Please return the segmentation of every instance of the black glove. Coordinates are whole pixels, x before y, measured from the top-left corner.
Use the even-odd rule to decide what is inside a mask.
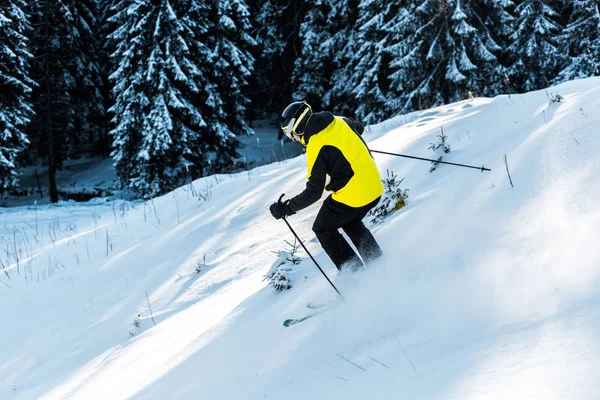
[[[288,204],[289,200],[282,202],[281,200],[285,194],[282,194],[277,202],[272,204],[269,209],[271,213],[275,219],[280,219],[290,215],[293,215],[294,213],[290,208]]]

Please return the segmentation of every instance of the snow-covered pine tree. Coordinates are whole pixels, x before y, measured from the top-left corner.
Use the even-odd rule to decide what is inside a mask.
[[[251,27],[249,10],[244,0],[217,0],[217,5],[215,26],[217,30],[213,36],[215,41],[212,45],[215,61],[213,75],[222,99],[222,109],[224,113],[222,119],[224,123],[220,128],[222,137],[230,137],[231,133],[238,134],[253,134],[246,123],[248,99],[248,81],[254,69],[254,58],[250,50],[258,45],[250,33]],[[235,154],[233,147],[225,158],[217,152],[219,162],[227,164],[229,158]]]
[[[244,105],[237,104],[244,101],[238,90],[244,85],[247,73],[252,67],[241,65],[246,61],[245,54],[240,54],[235,47],[227,48],[231,43],[224,39],[217,39],[216,35],[225,33],[221,30],[233,29],[227,22],[237,23],[237,16],[233,14],[234,19],[224,16],[217,1],[209,2],[192,0],[189,11],[181,20],[190,33],[188,41],[190,58],[194,65],[187,74],[196,85],[188,89],[191,94],[190,102],[193,106],[197,121],[202,121],[195,136],[190,138],[196,150],[195,160],[188,167],[189,179],[194,179],[208,174],[227,170],[232,163],[232,158],[236,156],[237,141],[233,139],[234,133],[246,133],[245,126],[240,128],[245,112]],[[239,73],[238,68],[247,70],[243,76],[225,77],[221,74]],[[231,97],[224,98],[228,90],[232,90]],[[240,115],[232,115],[233,110],[238,110]],[[240,26],[245,26],[244,21],[240,21]],[[226,87],[228,83],[236,86]],[[228,10],[233,13],[238,11]]]
[[[112,56],[118,66],[110,77],[114,84],[113,91],[115,103],[109,111],[113,114],[114,129],[110,133],[113,138],[113,156],[117,176],[122,186],[145,198],[150,198],[164,192],[181,182],[186,168],[195,164],[203,158],[201,149],[193,143],[198,131],[206,124],[199,111],[190,101],[193,94],[199,92],[196,82],[189,77],[197,73],[198,66],[189,57],[190,50],[187,36],[192,32],[184,24],[169,0],[151,1],[122,0],[112,6],[113,13],[108,22],[118,24],[117,29],[108,36],[114,43],[115,51]]]
[[[36,151],[36,156],[46,160],[48,166],[50,197],[52,202],[58,202],[58,190],[56,184],[56,172],[61,168],[66,152],[69,137],[73,137],[75,127],[72,94],[76,86],[76,79],[70,72],[73,58],[73,40],[77,33],[75,27],[74,16],[64,0],[33,0],[28,2],[28,9],[31,15],[33,31],[30,47],[34,56],[32,63],[32,77],[39,86],[33,90],[32,100],[36,114],[29,127],[28,134]]]
[[[386,169],[386,177],[382,181],[384,188],[385,189],[380,202],[376,208],[374,208],[368,212],[367,217],[372,217],[371,222],[375,225],[382,223],[382,222],[396,211],[406,206],[406,203],[409,196],[409,189],[401,189],[400,186],[403,182],[404,178],[397,180],[397,175],[392,171]]]
[[[437,158],[437,161],[432,161],[432,165],[430,168],[430,173],[434,171],[443,159],[443,154],[447,154],[451,151],[451,147],[448,143],[448,137],[444,133],[441,127],[441,134],[437,136],[437,141],[433,143],[430,143],[429,149],[433,151]]]
[[[515,5],[513,0],[473,0],[472,2],[475,19],[475,26],[481,33],[482,40],[489,49],[493,49],[502,66],[506,66],[510,63],[507,51],[510,41],[510,37],[515,31],[515,17],[513,16]],[[505,91],[503,86],[498,88],[500,92]]]
[[[322,60],[330,64],[332,71],[329,84],[330,89],[326,92],[321,100],[323,108],[342,115],[354,116],[358,103],[357,99],[352,95],[348,79],[355,62],[354,45],[357,28],[356,22],[358,17],[358,2],[354,0],[328,0],[331,5],[326,24],[330,37],[322,49],[328,56]]]
[[[29,142],[24,131],[33,115],[33,111],[30,96],[35,83],[30,77],[30,63],[32,56],[28,50],[28,40],[26,36],[30,30],[29,22],[25,13],[25,2],[21,0],[11,0],[0,5],[0,194],[17,184],[16,166],[19,156]]]
[[[551,0],[515,0],[516,6],[515,11],[517,18],[515,24],[517,29],[510,38],[511,43],[508,49],[511,57],[511,63],[507,70],[510,79],[520,91],[528,91],[535,90],[549,86],[552,79],[556,76],[559,57],[556,41],[556,37],[562,28],[555,20],[560,16],[551,5]]]
[[[73,14],[74,29],[78,32],[73,37],[72,50],[74,57],[71,66],[71,70],[76,82],[76,86],[72,96],[73,103],[75,128],[70,139],[70,148],[76,157],[83,149],[91,150],[95,147],[99,147],[106,134],[107,128],[103,95],[104,89],[104,82],[102,78],[102,67],[100,66],[103,61],[99,31],[100,23],[99,19],[100,11],[97,0],[78,0],[70,4],[70,8]]]
[[[463,99],[473,95],[483,95],[494,94],[492,87],[486,83],[492,81],[502,82],[501,73],[502,69],[495,54],[500,48],[491,38],[487,31],[483,30],[480,17],[474,12],[473,0],[425,0],[414,9],[415,34],[410,36],[412,42],[406,42],[406,47],[418,53],[418,66],[414,68],[411,83],[405,85],[408,102],[405,106],[405,110],[426,108]],[[490,76],[498,73],[498,77]]]
[[[260,50],[257,56],[255,85],[257,90],[250,96],[260,114],[267,115],[272,112],[279,113],[288,105],[295,89],[295,83],[291,79],[295,66],[295,62],[301,53],[302,45],[300,38],[300,26],[307,11],[311,6],[310,2],[281,0],[265,0],[258,10],[255,23],[258,28],[254,35],[260,45]]]
[[[100,62],[99,63],[99,73],[102,80],[101,93],[105,114],[104,132],[102,133],[100,142],[97,148],[104,156],[110,156],[112,145],[112,141],[109,132],[111,128],[109,110],[114,103],[112,89],[112,85],[109,79],[110,72],[117,69],[116,61],[111,56],[116,49],[114,41],[107,39],[110,33],[116,30],[118,26],[118,22],[114,21],[110,22],[109,20],[114,14],[117,7],[113,7],[118,3],[118,0],[99,0],[98,5],[98,13],[99,17],[98,28],[98,38],[100,45],[98,49]]]
[[[389,73],[383,59],[383,50],[387,45],[386,40],[387,36],[383,29],[385,22],[384,17],[392,5],[375,0],[361,0],[358,5],[359,15],[357,22],[358,33],[356,35],[354,47],[355,56],[354,61],[347,69],[349,77],[348,81],[352,95],[357,98],[358,105],[356,113],[358,118],[366,124],[377,122],[385,117],[384,108],[387,100],[384,94],[387,82],[382,81]],[[389,3],[398,3],[394,1]]]
[[[268,280],[275,290],[279,292],[291,289],[294,285],[298,277],[302,275],[302,271],[297,266],[302,260],[298,255],[302,250],[301,246],[296,240],[292,243],[285,241],[288,246],[288,250],[281,250],[272,252],[278,255],[276,260],[271,266],[269,270],[265,275],[264,280]]]
[[[510,93],[511,89],[510,83],[507,79],[507,72],[506,68],[509,64],[509,56],[507,52],[510,37],[514,31],[514,23],[515,19],[511,12],[514,10],[515,5],[512,0],[471,0],[473,15],[473,25],[479,32],[478,36],[483,46],[497,58],[483,64],[478,72],[478,89],[474,94],[492,97],[501,93]]]
[[[128,187],[138,195],[149,198],[182,184],[187,177],[195,178],[219,171],[230,163],[236,152],[231,130],[244,133],[244,104],[239,92],[250,69],[245,54],[230,46],[232,42],[226,37],[216,37],[225,29],[233,29],[234,19],[225,17],[220,3],[191,0],[177,3],[169,0],[144,1],[122,0],[113,6],[109,23],[119,26],[109,36],[115,49],[112,55],[118,66],[111,75],[115,103],[110,110],[113,115],[113,156],[118,177],[122,185]],[[236,20],[244,12],[231,3],[230,11]],[[242,20],[235,26],[245,27]],[[226,89],[231,93],[224,95]]]
[[[419,48],[414,36],[418,28],[418,21],[415,17],[415,11],[416,5],[414,1],[403,1],[398,10],[386,23],[384,28],[390,37],[383,51],[389,59],[390,73],[388,77],[389,85],[387,96],[388,100],[385,105],[387,115],[412,111],[413,107],[411,96],[415,94],[410,92],[409,88],[417,86],[415,77],[423,74],[424,70],[418,50]]]
[[[354,97],[351,93],[352,89],[348,83],[348,75],[352,73],[351,69],[354,64],[353,39],[358,9],[358,2],[347,0],[320,0],[313,3],[308,10],[300,27],[301,53],[296,60],[294,73],[292,79],[297,86],[293,95],[293,100],[307,100],[315,110],[324,109],[331,110],[337,113],[354,116],[358,102],[353,101]]]
[[[292,76],[292,81],[297,85],[292,97],[295,100],[305,100],[315,109],[323,109],[323,97],[330,87],[333,68],[332,60],[333,56],[332,45],[327,16],[331,10],[329,2],[325,0],[315,0],[311,5],[305,16],[300,28],[300,55],[295,61],[295,67]]]
[[[558,38],[559,46],[559,53],[566,56],[566,62],[559,74],[554,80],[555,84],[574,79],[600,75],[600,19],[599,4],[597,0],[574,0],[571,4],[572,9],[569,21],[566,27]]]

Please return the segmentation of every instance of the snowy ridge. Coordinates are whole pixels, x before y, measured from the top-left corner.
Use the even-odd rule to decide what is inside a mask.
[[[453,149],[443,160],[492,168],[490,173],[442,165],[429,174],[429,163],[375,154],[380,171],[393,170],[410,191],[408,206],[373,229],[386,254],[378,267],[353,276],[338,276],[312,234],[311,225],[319,206],[315,205],[288,220],[348,301],[333,310],[289,328],[281,326],[284,319],[304,315],[307,301],[326,302],[336,295],[304,253],[293,289],[277,294],[262,279],[277,255],[293,237],[283,222],[272,220],[267,207],[283,193],[290,196],[304,189],[306,163],[302,156],[235,175],[208,177],[148,203],[123,202],[0,209],[0,270],[0,343],[0,399],[90,399],[153,398],[236,399],[447,399],[552,398],[595,399],[600,391],[600,307],[600,256],[595,245],[600,234],[600,183],[599,166],[600,79],[590,78],[549,88],[547,93],[559,93],[565,100],[551,104],[545,91],[486,99],[473,99],[414,114],[402,121],[371,127],[366,137],[370,148],[432,158],[429,146],[443,128]],[[505,154],[515,188],[511,188],[504,163]]]

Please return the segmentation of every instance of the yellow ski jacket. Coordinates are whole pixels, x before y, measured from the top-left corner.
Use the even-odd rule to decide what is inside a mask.
[[[287,203],[291,210],[295,212],[309,206],[320,199],[324,189],[332,192],[332,199],[351,207],[362,207],[372,202],[383,194],[384,190],[380,175],[375,162],[362,136],[365,128],[359,123],[349,118],[336,116],[328,112],[319,112],[313,114],[308,121],[301,141],[306,147],[308,178],[306,189]],[[330,180],[326,182],[328,175]]]

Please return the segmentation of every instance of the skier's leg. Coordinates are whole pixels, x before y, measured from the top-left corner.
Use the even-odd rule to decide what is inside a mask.
[[[380,247],[370,231],[364,224],[360,218],[341,227],[351,240],[357,249],[364,262],[368,264],[380,257],[383,253]]]
[[[383,253],[379,245],[368,228],[364,224],[362,220],[370,210],[378,204],[379,198],[378,199],[366,206],[357,209],[357,215],[353,220],[343,225],[342,228],[351,240],[357,249],[364,262],[368,264],[382,256]]]
[[[324,202],[313,225],[313,229],[324,250],[340,271],[342,266],[354,269],[362,267],[362,262],[342,235],[340,234],[339,229],[343,220],[342,216],[337,212],[331,201],[330,196]]]

